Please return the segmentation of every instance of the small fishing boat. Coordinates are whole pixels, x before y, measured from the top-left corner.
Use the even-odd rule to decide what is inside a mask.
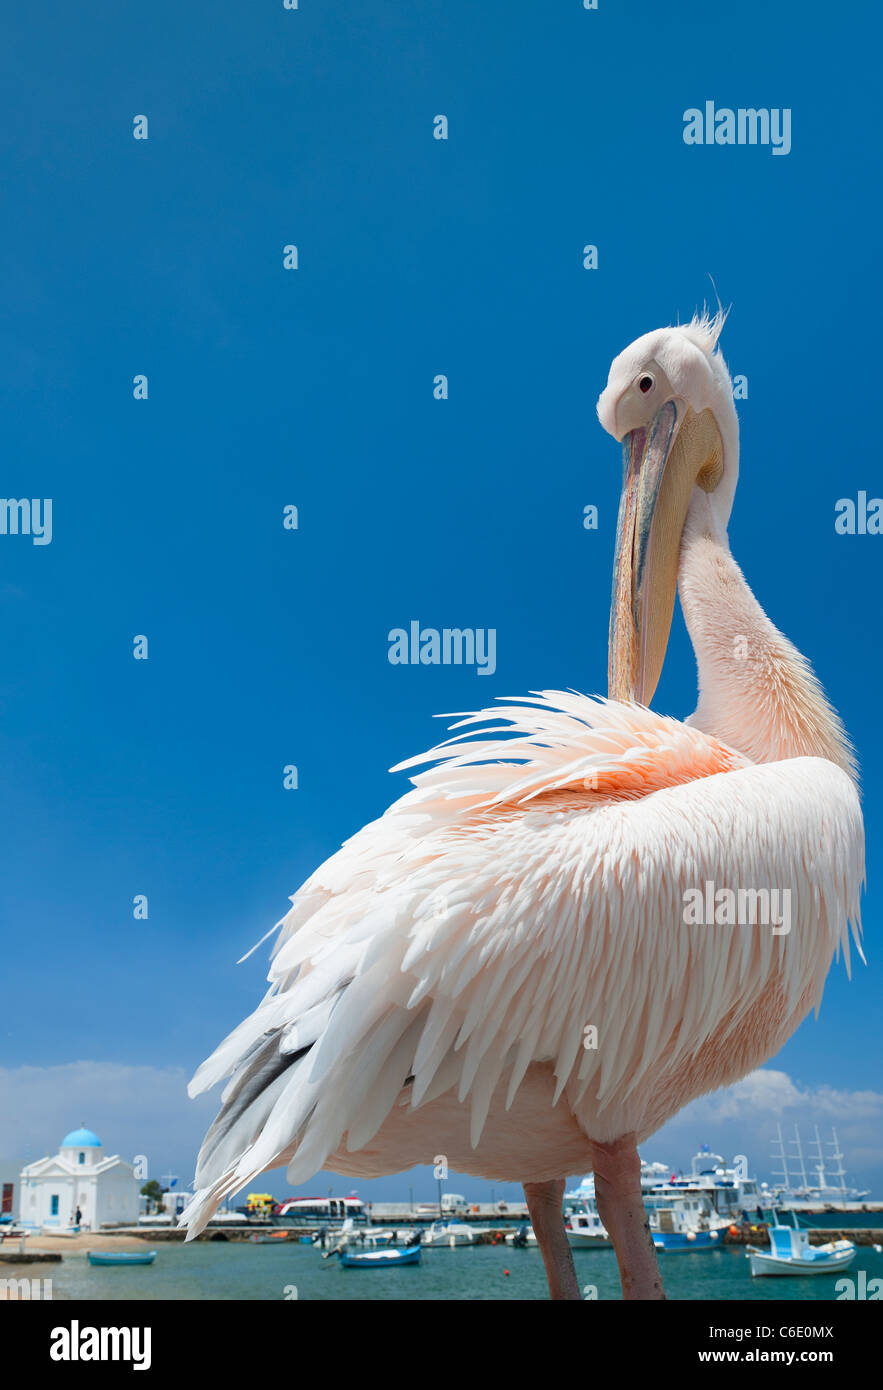
[[[357,1247],[361,1249],[365,1247],[375,1248],[385,1246],[410,1244],[414,1236],[413,1232],[391,1229],[373,1229],[356,1225],[349,1217],[337,1231],[329,1231],[316,1237],[306,1237],[306,1242],[321,1243],[326,1259],[343,1249]],[[326,1251],[325,1246],[326,1240],[330,1242]]]
[[[149,1265],[153,1263],[156,1257],[156,1251],[143,1252],[131,1251],[108,1252],[88,1251],[87,1256],[89,1264],[99,1266],[124,1265]]]
[[[573,1206],[565,1215],[565,1229],[568,1241],[572,1248],[612,1248],[612,1242],[593,1204],[587,1200],[582,1203],[580,1208]]]
[[[284,1230],[278,1231],[252,1234],[249,1238],[252,1243],[259,1243],[276,1244],[288,1241],[288,1232]],[[312,1237],[306,1237],[308,1243]]]
[[[440,1220],[432,1223],[422,1234],[422,1246],[429,1248],[450,1248],[474,1244],[479,1230],[464,1223]]]
[[[778,1224],[769,1228],[770,1250],[766,1251],[750,1245],[746,1247],[746,1256],[749,1260],[752,1277],[771,1275],[818,1275],[849,1267],[857,1252],[857,1248],[852,1242],[843,1239],[816,1246],[810,1245],[808,1231],[797,1228],[796,1216],[792,1214],[794,1226]]]
[[[514,1231],[507,1233],[504,1238],[506,1243],[511,1245],[514,1249],[520,1249],[537,1246],[537,1238],[532,1227],[528,1224],[524,1224]]]
[[[419,1264],[421,1259],[421,1245],[415,1245],[408,1248],[400,1249],[387,1247],[358,1251],[343,1248],[337,1251],[341,1267],[346,1268],[387,1268],[393,1266]]]
[[[648,1212],[650,1231],[657,1253],[687,1253],[714,1250],[722,1245],[728,1222],[715,1213],[707,1196],[695,1190],[678,1192],[670,1191],[661,1196],[645,1195],[645,1206]]]

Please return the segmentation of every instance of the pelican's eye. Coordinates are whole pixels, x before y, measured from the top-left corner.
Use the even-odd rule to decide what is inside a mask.
[[[648,393],[652,388],[654,384],[653,376],[647,375],[643,375],[639,380],[638,384],[640,391],[644,394]]]

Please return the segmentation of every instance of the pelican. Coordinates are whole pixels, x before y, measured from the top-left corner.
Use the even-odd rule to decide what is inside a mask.
[[[853,754],[843,727],[806,660],[764,614],[730,551],[726,532],[738,476],[738,425],[729,373],[717,344],[724,315],[703,315],[641,337],[616,357],[597,407],[600,423],[623,446],[624,478],[617,528],[609,641],[608,699],[545,691],[458,719],[451,739],[399,768],[416,769],[411,789],[325,862],[295,894],[273,950],[268,994],[195,1073],[191,1095],[231,1077],[198,1159],[195,1194],[184,1215],[192,1239],[222,1200],[278,1164],[297,1185],[322,1168],[369,1179],[444,1159],[450,1168],[497,1182],[522,1182],[553,1299],[581,1297],[561,1214],[566,1175],[594,1170],[598,1209],[614,1245],[625,1299],[665,1297],[642,1202],[638,1145],[692,1099],[740,1078],[773,1055],[820,1002],[827,971],[841,949],[849,971],[851,934],[861,955],[859,901],[864,875],[863,827]],[[678,592],[698,665],[699,707],[685,723],[651,711]],[[708,902],[708,885],[755,904],[747,921],[716,911],[702,922],[684,908],[691,893]],[[788,929],[762,915],[772,891],[789,895]]]

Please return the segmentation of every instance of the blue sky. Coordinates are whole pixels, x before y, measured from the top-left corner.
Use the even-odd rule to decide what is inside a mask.
[[[613,355],[640,333],[691,314],[714,291],[733,307],[722,342],[732,372],[746,375],[740,485],[730,532],[733,549],[769,616],[809,655],[860,751],[870,847],[866,930],[870,969],[833,969],[819,1022],[808,1021],[773,1063],[826,1124],[822,1096],[836,1095],[865,1179],[883,1181],[878,1106],[853,1103],[880,1090],[875,887],[880,810],[879,649],[873,624],[883,538],[834,534],[835,501],[883,491],[876,455],[878,225],[867,132],[876,129],[877,41],[865,6],[748,3],[717,12],[703,2],[536,6],[520,0],[265,4],[96,3],[84,9],[53,3],[6,15],[0,55],[0,176],[4,190],[0,302],[4,496],[53,498],[52,544],[0,536],[0,728],[4,1067],[46,1105],[5,1114],[0,1153],[22,1155],[85,1119],[113,1149],[131,1146],[189,1174],[205,1113],[180,1100],[180,1082],[263,992],[266,950],[234,967],[315,865],[405,788],[385,770],[439,736],[431,715],[542,687],[604,691],[608,600],[621,460],[593,410]],[[389,664],[387,632],[415,619],[426,625],[497,629],[497,671]],[[717,106],[790,108],[793,149],[684,145],[683,112],[712,98]],[[678,616],[655,707],[683,717],[695,706],[695,664]],[[160,1087],[149,1125],[106,1090],[106,1067]],[[83,1091],[68,1087],[73,1065],[92,1066]],[[706,1131],[662,1155],[682,1163]],[[149,920],[133,921],[132,898],[148,894]],[[134,635],[149,636],[149,661],[132,659]],[[149,400],[134,401],[132,378],[148,375]],[[449,400],[432,398],[436,373],[449,376]],[[282,529],[284,505],[298,506],[299,530]],[[298,271],[282,269],[285,244],[298,245]],[[431,138],[436,114],[448,115],[449,140]],[[298,766],[299,790],[283,790],[282,768]],[[132,139],[133,117],[148,116],[149,140]],[[582,528],[585,505],[599,507],[598,532]],[[598,246],[598,270],[583,269],[582,247]]]

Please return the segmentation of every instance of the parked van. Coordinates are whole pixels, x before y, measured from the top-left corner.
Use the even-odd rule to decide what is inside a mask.
[[[443,1215],[462,1215],[468,1213],[468,1205],[464,1196],[452,1193],[447,1193],[442,1196],[441,1209]]]

